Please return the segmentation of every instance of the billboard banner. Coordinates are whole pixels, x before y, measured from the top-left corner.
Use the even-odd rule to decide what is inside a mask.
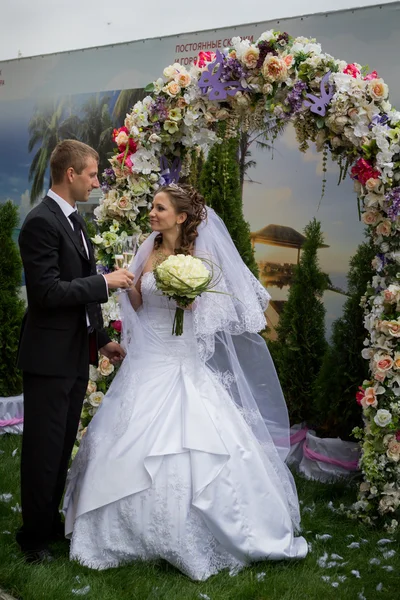
[[[264,30],[278,29],[294,36],[315,37],[322,45],[323,51],[350,63],[356,62],[376,70],[389,86],[391,104],[400,106],[400,67],[398,63],[398,32],[400,25],[400,2],[388,5],[246,25],[83,50],[9,61],[0,63],[0,203],[10,198],[20,207],[22,221],[34,202],[38,201],[48,187],[48,167],[36,159],[39,148],[48,147],[50,152],[60,135],[67,137],[74,135],[99,149],[103,167],[110,149],[112,128],[121,123],[130,107],[143,96],[143,87],[161,75],[164,67],[175,62],[188,66],[200,51],[213,51],[229,46],[232,37],[241,36],[255,41]],[[305,227],[314,216],[321,222],[325,243],[319,254],[321,267],[330,277],[333,286],[324,294],[328,334],[333,320],[340,315],[344,301],[349,260],[363,239],[363,225],[359,222],[356,198],[351,181],[347,179],[338,186],[339,167],[328,160],[325,196],[321,199],[323,172],[322,156],[312,147],[304,154],[300,153],[293,129],[289,126],[272,146],[260,146],[257,136],[249,140],[248,150],[251,167],[247,170],[244,185],[244,213],[250,227],[261,279],[273,296],[268,315],[273,334],[288,293],[294,266],[298,261]]]

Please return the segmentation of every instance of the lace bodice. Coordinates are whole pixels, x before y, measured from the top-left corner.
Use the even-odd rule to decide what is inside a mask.
[[[149,271],[142,275],[141,284],[141,290],[143,301],[143,305],[149,307],[154,307],[175,310],[177,304],[172,300],[170,300],[165,296],[157,289],[154,275],[153,271]]]
[[[146,273],[142,276],[141,287],[141,291],[143,303],[141,308],[138,312],[139,318],[145,319],[157,335],[161,339],[168,344],[168,353],[173,355],[178,354],[187,354],[193,357],[196,352],[196,345],[193,332],[193,315],[191,310],[185,310],[184,321],[183,335],[178,337],[172,334],[172,329],[177,306],[175,301],[169,299],[165,296],[157,289],[154,275],[152,271]]]

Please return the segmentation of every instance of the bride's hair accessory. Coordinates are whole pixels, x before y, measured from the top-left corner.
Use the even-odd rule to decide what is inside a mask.
[[[171,183],[167,185],[168,188],[172,188],[178,191],[183,194],[186,194],[185,190],[174,182]]]

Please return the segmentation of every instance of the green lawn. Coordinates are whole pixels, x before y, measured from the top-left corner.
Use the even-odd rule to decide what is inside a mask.
[[[334,513],[332,509],[353,499],[354,490],[341,485],[325,485],[298,479],[298,490],[302,502],[304,535],[312,545],[312,550],[304,561],[285,563],[260,563],[237,574],[222,573],[203,583],[193,583],[166,563],[154,564],[137,563],[133,565],[101,572],[92,571],[69,561],[67,547],[63,542],[55,548],[57,558],[52,564],[36,566],[25,564],[14,539],[14,534],[20,522],[20,514],[12,509],[19,501],[19,474],[20,438],[16,436],[0,436],[0,494],[13,494],[9,502],[0,499],[0,587],[17,598],[24,600],[71,600],[82,596],[88,600],[240,600],[378,600],[396,600],[399,596],[400,540],[376,530],[369,529]],[[383,538],[391,538],[393,543],[381,545],[377,542]],[[328,539],[317,538],[326,534],[333,536]],[[349,548],[355,542],[359,547]]]

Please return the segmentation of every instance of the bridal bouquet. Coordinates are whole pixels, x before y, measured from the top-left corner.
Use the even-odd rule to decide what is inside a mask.
[[[154,269],[154,273],[157,287],[164,295],[176,301],[178,305],[176,309],[172,332],[177,336],[182,335],[183,331],[184,309],[194,302],[194,300],[204,292],[209,292],[215,284],[212,283],[213,277],[213,272],[208,270],[201,260],[190,255],[178,254],[180,255],[172,255]]]

